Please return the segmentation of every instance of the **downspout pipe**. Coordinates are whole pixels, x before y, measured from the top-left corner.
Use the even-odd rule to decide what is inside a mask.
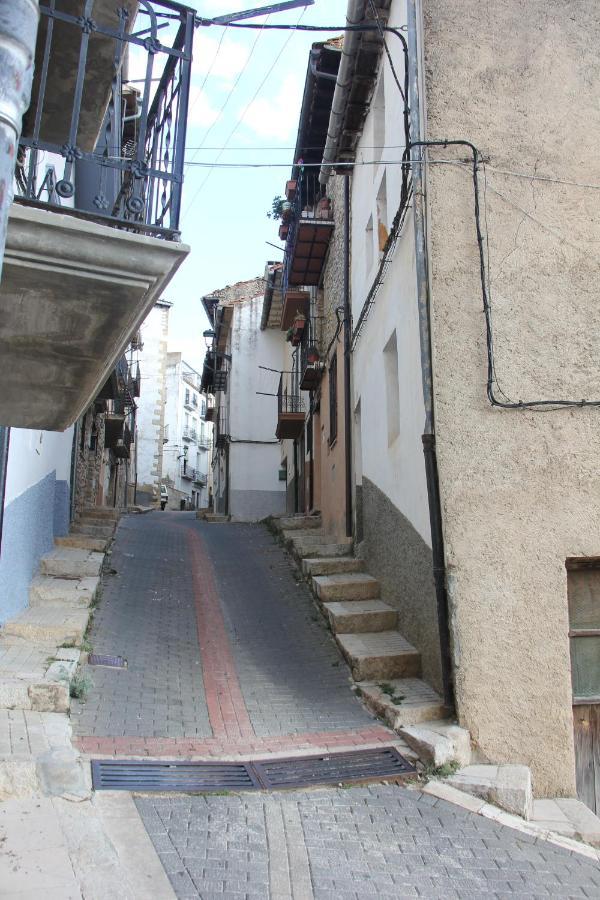
[[[433,571],[436,599],[444,704],[450,707],[454,705],[454,697],[448,602],[442,517],[436,449],[434,408],[432,382],[432,365],[430,293],[426,233],[425,172],[422,163],[424,147],[411,146],[411,162],[413,189],[413,210],[415,241],[418,310],[420,343],[421,373],[425,415],[424,432],[422,436],[431,530]],[[408,18],[410,124],[412,140],[421,140],[422,130],[422,116],[419,86],[418,0],[407,0]]]
[[[350,290],[350,175],[345,175],[344,180],[344,271],[343,275],[344,307],[344,407],[345,429],[345,466],[346,510],[346,537],[352,537],[353,531],[353,503],[352,440],[351,374],[351,336],[352,332]]]
[[[361,31],[345,31],[341,60],[336,81],[325,148],[318,181],[325,186],[333,172],[333,164],[337,158],[337,151],[341,127],[343,122],[347,98],[352,85],[352,76],[361,36]],[[346,17],[346,26],[358,26],[364,18],[366,0],[349,0]]]
[[[0,0],[0,71],[2,75],[0,82],[0,144],[2,148],[0,155],[0,273],[1,277],[7,232],[9,209],[12,203],[17,147],[21,132],[22,117],[29,105],[31,92],[35,47],[40,13],[37,0]],[[1,546],[4,505],[10,436],[10,428],[0,425],[0,542]]]

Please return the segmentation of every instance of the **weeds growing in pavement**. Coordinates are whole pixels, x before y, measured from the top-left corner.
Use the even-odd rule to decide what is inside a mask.
[[[70,697],[76,699],[85,700],[87,694],[93,685],[93,681],[89,675],[83,675],[78,673],[71,679],[70,686]]]
[[[387,682],[379,682],[378,686],[382,693],[386,694],[390,699],[393,704],[400,705],[405,699],[405,695],[397,694],[393,685]]]

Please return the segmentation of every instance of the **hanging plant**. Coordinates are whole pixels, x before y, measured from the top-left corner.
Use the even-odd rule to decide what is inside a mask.
[[[307,351],[307,360],[309,364],[315,364],[320,362],[320,355],[318,349],[315,345],[311,345]]]
[[[284,198],[280,196],[273,197],[271,210],[267,212],[267,217],[271,219],[280,220],[285,223],[291,219],[292,213],[292,204]]]
[[[291,327],[287,329],[286,336],[286,340],[287,342],[291,342],[294,334],[294,329]]]

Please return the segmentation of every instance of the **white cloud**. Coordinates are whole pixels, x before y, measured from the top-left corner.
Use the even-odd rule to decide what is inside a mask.
[[[225,38],[217,52],[219,44],[219,38],[210,36],[201,31],[196,33],[194,45],[194,54],[192,72],[194,78],[203,80],[210,68],[210,77],[224,80],[229,84],[245,65],[250,51],[246,46],[231,38]]]
[[[243,117],[243,123],[258,136],[262,138],[279,138],[283,140],[293,137],[297,128],[302,95],[302,82],[298,77],[289,73],[283,80],[277,93],[270,97],[259,97],[250,105]]]
[[[188,114],[188,121],[189,125],[207,127],[211,126],[219,117],[219,111],[212,106],[205,92],[200,90],[199,86],[191,85]]]

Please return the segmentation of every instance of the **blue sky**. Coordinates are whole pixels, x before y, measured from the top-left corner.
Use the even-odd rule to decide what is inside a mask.
[[[219,161],[227,163],[243,161],[285,163],[291,166],[310,45],[327,35],[305,33],[245,31],[212,27],[196,31],[190,111],[188,122],[186,161],[214,162],[226,144]],[[266,217],[273,196],[283,193],[289,169],[208,169],[187,165],[185,173],[181,227],[184,241],[191,245],[192,252],[167,289],[164,297],[174,303],[170,316],[169,349],[182,351],[186,360],[196,368],[202,365],[205,347],[201,332],[208,326],[199,299],[217,288],[262,274],[267,259],[282,259],[284,255],[265,241],[284,247],[277,237],[277,224]],[[269,22],[333,25],[344,24],[347,0],[318,0],[304,12],[298,9],[271,16]],[[267,5],[266,0],[186,0],[205,17]]]

